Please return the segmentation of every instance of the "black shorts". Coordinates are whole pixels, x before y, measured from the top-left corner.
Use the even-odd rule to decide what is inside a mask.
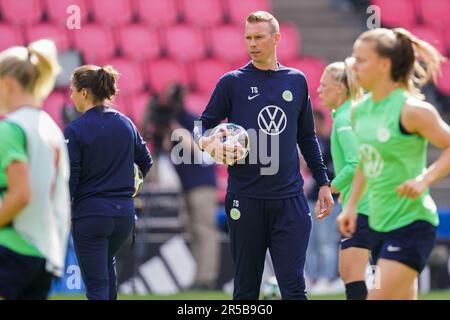
[[[397,261],[406,265],[414,269],[420,273],[426,265],[427,260],[435,244],[436,232],[436,227],[425,221],[416,221],[406,226],[389,232],[378,232],[371,229],[371,248],[376,257],[384,259]]]
[[[371,230],[368,223],[368,216],[364,214],[358,214],[357,221],[357,226],[355,234],[350,238],[345,238],[341,239],[341,250],[348,249],[346,248],[354,247],[366,249],[370,250],[371,244],[370,235],[371,237]]]
[[[0,246],[0,298],[6,299],[33,300],[42,300],[47,298],[53,276],[45,270],[46,259],[41,258],[22,255],[10,250],[6,247]]]

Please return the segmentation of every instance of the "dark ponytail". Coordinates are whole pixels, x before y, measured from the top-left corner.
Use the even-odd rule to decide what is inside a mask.
[[[408,81],[412,78],[414,69],[414,64],[416,59],[414,49],[411,42],[410,38],[406,36],[402,32],[397,32],[394,28],[394,33],[396,36],[397,40],[392,51],[392,54],[389,56],[392,62],[391,77],[394,82],[398,82],[403,84],[407,86]]]
[[[118,77],[118,73],[109,65],[98,70],[98,93],[95,95],[109,100],[116,95],[117,89],[116,81]]]
[[[94,65],[85,65],[76,69],[72,76],[72,84],[76,89],[78,91],[85,89],[89,89],[94,97],[94,102],[102,102],[105,100],[112,100],[118,92],[117,81],[119,74],[112,66],[99,67]]]

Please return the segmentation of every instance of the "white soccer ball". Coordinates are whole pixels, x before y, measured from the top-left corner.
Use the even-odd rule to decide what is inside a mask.
[[[143,184],[143,177],[142,173],[139,168],[137,164],[134,164],[134,183],[135,193],[134,191],[133,197],[136,197],[139,192],[141,191]]]
[[[261,298],[264,300],[281,300],[281,295],[276,277],[272,276],[263,282],[261,290]]]
[[[222,131],[225,131],[229,133],[227,136],[222,138],[222,144],[230,146],[240,146],[246,151],[237,156],[233,159],[227,159],[234,163],[240,160],[245,158],[248,154],[250,149],[250,145],[249,136],[247,130],[241,126],[233,123],[222,123],[212,129],[211,134],[212,135]],[[225,163],[219,162],[226,165],[230,163]]]

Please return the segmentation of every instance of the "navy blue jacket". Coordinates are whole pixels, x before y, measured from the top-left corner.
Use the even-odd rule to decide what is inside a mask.
[[[148,173],[152,164],[152,160],[146,145],[132,121],[121,113],[109,107],[100,106],[90,109],[79,118],[68,125],[64,131],[65,138],[67,139],[71,170],[70,181],[70,191],[72,202],[72,218],[74,219],[86,216],[127,216],[134,215],[134,202],[132,196],[134,192],[134,162],[138,165],[144,176]]]
[[[261,175],[261,168],[271,167],[257,155],[257,161],[250,161],[248,156],[245,164],[238,164],[228,167],[228,191],[247,197],[265,199],[279,199],[292,197],[303,193],[303,179],[300,173],[300,166],[297,148],[298,145],[316,181],[321,185],[328,183],[328,178],[315,132],[311,103],[306,80],[304,74],[297,70],[279,65],[277,71],[257,69],[251,61],[246,66],[225,74],[219,81],[206,108],[200,118],[201,127],[194,130],[197,140],[206,130],[214,127],[227,118],[229,122],[238,124],[256,134],[250,135],[250,151],[258,154],[262,147],[267,149],[269,154],[279,158],[279,168],[275,175]],[[276,156],[270,137],[277,139],[279,148],[279,154]]]

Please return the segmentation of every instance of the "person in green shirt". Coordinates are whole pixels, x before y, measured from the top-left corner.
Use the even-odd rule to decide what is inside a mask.
[[[344,62],[335,62],[328,65],[323,72],[318,90],[318,94],[323,106],[332,110],[333,123],[331,135],[331,153],[336,176],[331,183],[331,192],[340,194],[341,203],[344,208],[347,203],[351,192],[351,185],[358,161],[357,148],[357,142],[352,125],[352,103],[361,98],[363,92],[357,82],[356,77],[352,69],[353,59],[348,57]],[[365,281],[365,270],[369,257],[369,250],[370,246],[368,220],[367,195],[358,204],[357,210],[358,214],[356,230],[352,236],[341,240],[339,259],[339,273],[345,284],[347,300],[364,300],[367,296],[367,289]],[[339,224],[341,214],[336,218]]]
[[[367,31],[360,35],[354,44],[353,53],[355,60],[354,68],[358,82],[369,94],[359,102],[354,115],[355,131],[358,142],[359,161],[352,187],[352,194],[343,213],[346,219],[342,219],[341,230],[347,236],[354,232],[358,201],[366,188],[368,195],[369,226],[372,232],[371,239],[371,250],[377,252],[378,260],[375,268],[374,287],[369,291],[368,299],[413,299],[417,297],[417,277],[425,266],[428,257],[434,245],[438,221],[437,208],[429,193],[430,185],[450,173],[450,128],[442,119],[434,107],[423,100],[417,85],[423,85],[430,79],[436,80],[443,58],[435,48],[401,28],[391,29],[379,28]],[[426,168],[427,141],[444,150],[438,159],[430,166]]]
[[[44,100],[52,90],[60,67],[56,60],[57,53],[55,44],[47,39],[31,43],[28,47],[12,47],[0,53],[0,113],[3,117],[0,121],[0,299],[45,299],[48,294],[53,276],[62,276],[70,224],[70,206],[68,194],[68,178],[69,170],[67,150],[61,131],[53,120],[41,108]]]

